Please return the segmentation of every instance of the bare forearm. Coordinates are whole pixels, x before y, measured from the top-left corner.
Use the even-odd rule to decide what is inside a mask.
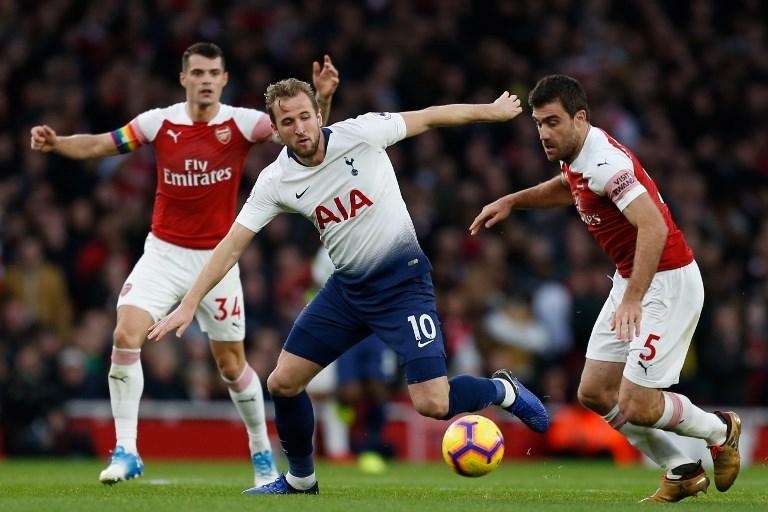
[[[192,306],[194,310],[205,296],[216,284],[222,280],[239,259],[242,253],[250,242],[255,233],[235,222],[228,233],[219,243],[214,250],[190,289],[182,300],[182,304]]]
[[[638,231],[632,271],[624,298],[631,300],[642,300],[651,283],[657,271],[659,263],[667,237],[668,230],[665,224],[659,226],[654,225],[639,228]]]
[[[182,300],[182,303],[189,305],[196,309],[199,304],[212,288],[219,283],[239,259],[240,252],[234,250],[225,238],[214,250],[195,281]]]
[[[457,126],[468,124],[496,121],[495,112],[490,104],[452,104],[446,105],[429,107],[421,111],[426,117],[425,124],[430,128]]]
[[[114,155],[118,154],[118,150],[112,141],[110,133],[102,134],[80,134],[62,137],[62,136],[57,137],[53,151],[58,154],[73,159],[88,159]]]
[[[550,208],[573,205],[573,198],[569,189],[565,187],[560,176],[555,177],[532,187],[514,193],[506,196],[511,206],[516,209]]]

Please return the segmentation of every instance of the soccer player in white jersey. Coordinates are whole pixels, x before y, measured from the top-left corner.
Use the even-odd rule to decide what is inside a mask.
[[[177,309],[153,327],[149,339],[157,338],[174,329],[180,336],[191,321],[202,298],[223,278],[258,231],[281,211],[300,213],[315,225],[336,269],[317,295],[296,320],[267,384],[274,399],[278,434],[289,463],[289,471],[270,484],[247,490],[246,494],[318,493],[312,455],[313,411],[304,387],[321,369],[373,332],[398,354],[404,366],[410,397],[418,413],[441,420],[496,404],[519,417],[531,430],[545,432],[550,421],[541,401],[505,370],[497,371],[492,379],[461,375],[448,379],[443,341],[430,274],[431,265],[421,249],[385,148],[407,137],[415,136],[435,127],[510,120],[521,112],[519,99],[504,92],[493,104],[449,105],[402,113],[369,113],[322,129],[322,119],[310,85],[292,78],[268,86],[266,103],[274,130],[287,145],[275,161],[263,170],[236,220]]]
[[[634,154],[602,130],[590,124],[586,94],[578,81],[563,75],[553,75],[540,79],[528,98],[547,160],[560,163],[560,175],[538,185],[506,196],[484,207],[469,228],[474,236],[482,226],[489,228],[508,216],[513,209],[545,208],[574,204],[584,224],[616,266],[612,290],[597,320],[589,341],[578,396],[581,404],[599,414],[635,446],[667,471],[657,492],[642,501],[663,502],[678,501],[706,490],[710,482],[700,463],[683,455],[664,430],[706,441],[713,457],[716,488],[723,492],[732,486],[739,472],[740,459],[738,445],[741,427],[739,417],[733,412],[704,412],[685,396],[663,390],[677,383],[703,305],[704,289],[698,267],[682,233],[675,224],[657,188]]]
[[[140,352],[149,327],[169,310],[185,293],[215,245],[224,237],[234,217],[244,160],[251,145],[273,140],[269,118],[264,112],[222,104],[219,99],[228,79],[223,54],[219,47],[210,43],[196,43],[183,52],[180,82],[186,91],[186,102],[142,113],[125,126],[111,133],[58,136],[49,126],[37,126],[31,129],[31,149],[78,159],[103,157],[131,151],[144,144],[154,144],[157,158],[157,185],[151,231],[147,237],[143,254],[124,284],[117,305],[117,321],[108,380],[116,433],[116,445],[107,468],[100,475],[100,481],[110,484],[140,476],[144,468],[136,446],[138,409],[143,386]],[[222,378],[227,384],[230,395],[247,428],[255,485],[271,481],[277,476],[266,428],[262,390],[259,378],[244,358],[244,337],[243,294],[236,265],[206,297],[196,315],[201,327],[209,336],[211,350]],[[326,55],[324,64],[313,63],[313,78],[318,91],[318,101],[327,115],[332,96],[338,84],[338,72]]]

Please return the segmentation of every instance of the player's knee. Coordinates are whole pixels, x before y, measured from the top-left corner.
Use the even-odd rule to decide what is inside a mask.
[[[658,419],[658,415],[653,407],[641,400],[631,397],[621,397],[619,401],[619,406],[628,422],[640,426],[652,426]]]
[[[141,348],[146,338],[146,332],[137,332],[134,330],[127,328],[123,325],[118,324],[113,333],[113,342],[115,347],[123,349],[134,349]]]
[[[602,415],[606,413],[612,409],[616,402],[616,397],[608,393],[604,390],[582,386],[579,387],[577,394],[578,401],[586,408]]]
[[[244,367],[244,361],[241,361],[237,354],[228,352],[223,354],[218,354],[215,358],[218,370],[222,377],[230,381],[237,380],[242,374]]]
[[[305,386],[299,382],[282,372],[277,368],[269,376],[267,380],[267,387],[269,392],[272,396],[283,397],[289,397],[296,396],[304,390]]]
[[[416,398],[413,401],[414,407],[419,414],[428,417],[438,419],[443,419],[447,417],[449,410],[449,401],[447,396],[443,397],[435,395],[429,395]]]

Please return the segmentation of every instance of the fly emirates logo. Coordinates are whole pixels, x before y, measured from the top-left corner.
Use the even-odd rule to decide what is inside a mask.
[[[207,186],[232,179],[232,168],[228,167],[221,169],[214,169],[208,170],[209,161],[193,159],[184,159],[184,172],[175,172],[163,167],[163,182],[169,185],[186,187]]]

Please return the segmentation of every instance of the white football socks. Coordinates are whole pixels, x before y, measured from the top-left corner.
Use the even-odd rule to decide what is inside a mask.
[[[672,475],[671,470],[681,465],[695,462],[680,451],[673,443],[669,435],[665,432],[654,428],[640,426],[628,423],[616,404],[613,409],[603,417],[611,426],[625,436],[632,445],[665,470],[668,476]]]
[[[112,362],[108,376],[108,381],[112,413],[114,420],[117,446],[123,446],[127,453],[137,454],[137,426],[139,403],[143,391],[144,381],[143,372],[140,360],[141,349],[122,349],[113,346],[111,358]]]
[[[316,414],[322,427],[324,446],[326,454],[331,457],[341,457],[350,454],[349,433],[349,426],[340,418],[337,403],[331,399],[318,400],[314,404]]]
[[[234,404],[245,424],[247,429],[251,454],[257,453],[266,450],[271,450],[271,445],[269,440],[265,418],[264,401],[261,382],[256,373],[247,363],[242,373],[234,382],[222,377],[228,386],[230,396]]]
[[[663,413],[659,419],[652,427],[656,428],[671,431],[683,436],[704,439],[709,447],[722,444],[726,440],[727,426],[717,415],[704,411],[696,406],[684,395],[664,391],[663,395],[665,404]]]
[[[295,489],[302,490],[308,490],[315,484],[316,480],[316,476],[314,472],[312,474],[305,477],[296,477],[289,472],[285,475],[287,481],[289,485]]]
[[[505,389],[505,397],[502,402],[498,405],[502,408],[507,408],[513,404],[517,396],[514,388],[510,382],[505,379],[498,378],[494,379],[500,381],[503,385]]]

